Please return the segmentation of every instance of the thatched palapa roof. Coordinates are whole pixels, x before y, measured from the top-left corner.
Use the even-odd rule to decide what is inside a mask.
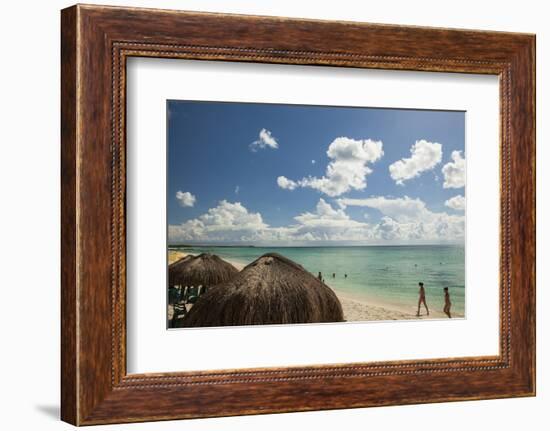
[[[325,284],[294,262],[276,253],[270,253],[262,256],[247,266],[237,275],[227,282],[214,286],[201,296],[181,323],[185,327],[225,326],[267,324],[283,324],[337,322],[343,321],[342,307],[334,292]]]
[[[215,255],[204,253],[197,256],[187,256],[175,262],[169,266],[169,286],[179,285],[186,286],[212,286],[229,280],[239,272],[234,266]]]

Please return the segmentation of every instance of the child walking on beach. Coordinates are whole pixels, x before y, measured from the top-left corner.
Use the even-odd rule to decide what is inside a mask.
[[[450,297],[448,287],[444,287],[444,292],[445,298],[444,296],[445,302],[444,308],[443,310],[446,315],[450,318],[451,318],[451,313],[450,313],[452,302],[451,304]]]
[[[417,315],[415,316],[419,317],[420,315],[420,310],[422,303],[425,307],[427,312],[427,315],[429,315],[429,310],[426,301],[424,285],[422,282],[419,282],[419,297]]]

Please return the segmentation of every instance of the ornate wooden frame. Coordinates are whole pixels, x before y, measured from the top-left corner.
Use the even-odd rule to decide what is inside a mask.
[[[359,407],[535,395],[535,35],[261,17],[78,5],[62,10],[62,95],[62,378],[61,419],[76,425]],[[125,94],[126,58],[136,56],[351,67],[492,74],[500,76],[501,136],[501,306],[500,355],[493,357],[446,358],[435,360],[343,364],[301,367],[127,375],[125,362]]]

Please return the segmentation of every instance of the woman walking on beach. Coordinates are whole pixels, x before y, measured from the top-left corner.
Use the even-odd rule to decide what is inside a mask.
[[[419,282],[419,297],[417,315],[415,316],[419,317],[420,315],[420,310],[422,303],[425,307],[427,312],[427,315],[429,315],[429,310],[426,301],[424,285],[422,282]]]
[[[444,287],[444,292],[445,298],[444,296],[445,303],[443,311],[450,319],[451,317],[451,313],[450,313],[452,302],[451,304],[450,297],[448,287]]]

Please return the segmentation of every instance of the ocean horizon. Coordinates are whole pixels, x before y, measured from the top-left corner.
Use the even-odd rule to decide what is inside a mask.
[[[435,311],[442,311],[444,302],[443,287],[449,287],[451,297],[453,314],[457,317],[465,317],[465,249],[463,244],[413,245],[342,245],[320,246],[291,246],[217,245],[186,245],[169,245],[168,249],[192,254],[209,253],[215,254],[229,261],[247,265],[264,254],[272,252],[278,253],[294,261],[316,276],[320,271],[326,283],[338,294],[367,303],[410,313],[416,313],[418,298],[418,282],[424,282],[428,306]]]

